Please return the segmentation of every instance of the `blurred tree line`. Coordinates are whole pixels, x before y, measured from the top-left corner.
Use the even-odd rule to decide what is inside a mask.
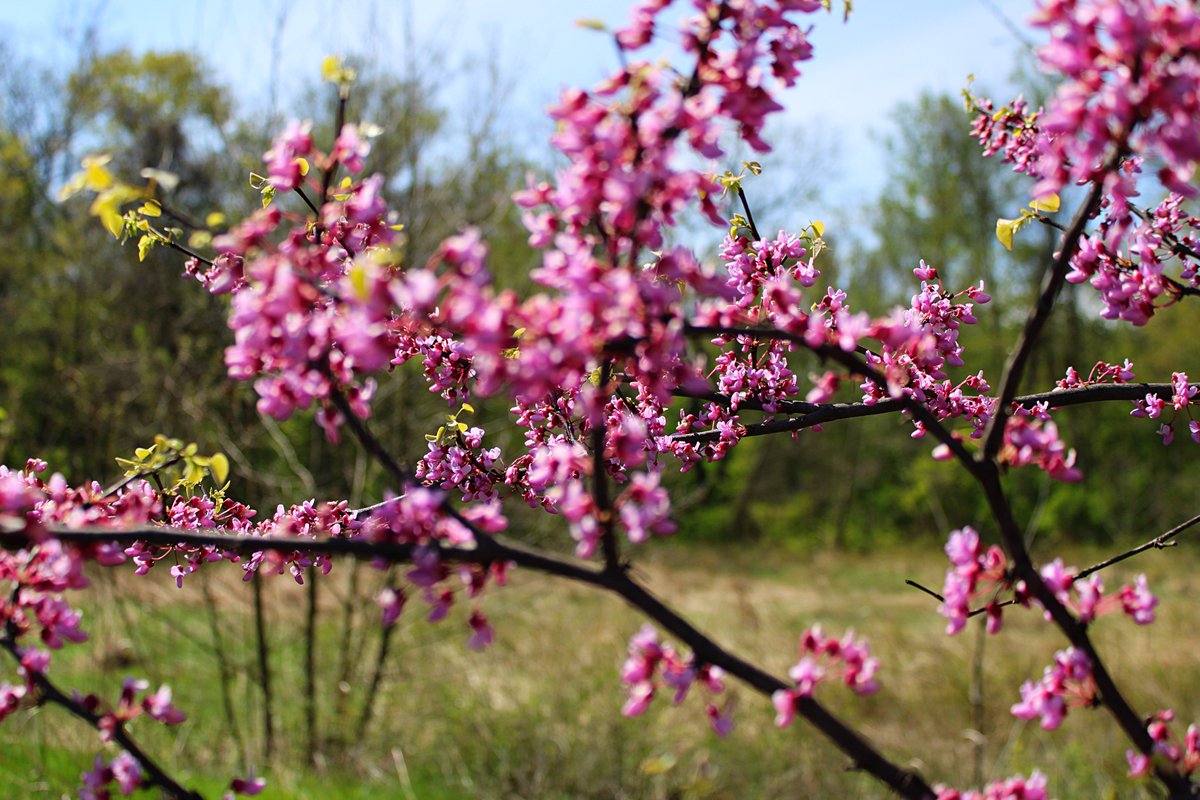
[[[117,172],[131,181],[147,166],[179,175],[179,187],[165,197],[179,216],[202,220],[215,210],[237,220],[259,201],[245,180],[283,121],[256,110],[239,114],[228,90],[214,83],[195,54],[83,51],[69,71],[24,61],[0,42],[0,340],[0,463],[19,465],[35,454],[73,479],[116,477],[113,456],[126,455],[161,432],[226,452],[234,462],[236,494],[266,507],[310,496],[348,496],[356,504],[378,499],[385,483],[353,446],[331,447],[305,414],[280,425],[255,413],[253,388],[224,378],[225,303],[180,278],[182,260],[169,251],[153,251],[143,263],[114,243],[81,202],[56,203],[57,190],[87,152],[110,152]],[[858,233],[837,235],[825,263],[825,280],[847,289],[855,308],[878,312],[907,301],[918,285],[911,271],[922,258],[938,268],[949,288],[984,279],[995,302],[978,310],[979,324],[962,334],[971,366],[997,378],[1055,244],[1051,231],[1034,227],[1022,232],[1011,254],[993,236],[996,217],[1013,216],[1027,201],[1028,184],[999,163],[984,159],[967,133],[970,119],[956,97],[924,96],[895,110],[885,142],[890,167],[882,193],[862,208]],[[942,538],[950,528],[986,520],[984,505],[961,470],[929,459],[930,442],[910,442],[908,424],[892,416],[837,424],[821,432],[746,441],[729,460],[674,478],[683,532],[704,539],[776,539],[802,545],[862,546],[917,537]],[[509,196],[535,164],[501,130],[504,80],[496,68],[473,77],[485,89],[467,116],[448,113],[430,76],[361,63],[348,117],[381,126],[366,171],[388,175],[388,198],[406,226],[406,260],[422,264],[443,237],[470,223],[484,229],[501,282],[520,287],[536,262]],[[1165,451],[1151,424],[1128,418],[1128,405],[1074,408],[1057,415],[1066,440],[1078,450],[1086,476],[1083,488],[1054,485],[1039,474],[1013,474],[1009,482],[1034,536],[1095,540],[1148,536],[1181,520],[1192,446],[1184,430]],[[1086,373],[1095,361],[1133,357],[1140,380],[1169,381],[1169,366],[1186,360],[1196,304],[1181,304],[1139,332],[1099,321],[1089,287],[1070,287],[1025,383],[1030,392],[1050,388],[1069,364]],[[416,460],[447,409],[410,369],[400,369],[383,383],[372,426],[403,460]],[[314,118],[317,142],[332,138],[333,101],[314,70],[296,115]],[[503,403],[485,403],[476,417],[498,444],[511,437]],[[799,213],[777,189],[771,214],[789,225]],[[758,181],[789,186],[786,167]],[[800,356],[798,371],[819,370]]]
[[[85,200],[57,203],[56,192],[87,153],[110,152],[113,172],[134,183],[145,166],[178,175],[178,188],[163,195],[165,208],[182,220],[204,220],[213,211],[237,221],[260,202],[246,180],[284,121],[263,113],[236,114],[232,93],[212,81],[203,60],[189,53],[85,52],[68,74],[19,60],[7,47],[0,55],[0,210],[6,223],[0,233],[0,410],[0,462],[18,465],[37,454],[74,479],[115,477],[114,456],[126,455],[161,431],[227,452],[237,467],[235,492],[252,502],[271,505],[311,496],[377,499],[382,491],[371,465],[350,447],[328,446],[307,416],[280,424],[256,414],[253,389],[225,378],[222,353],[232,339],[225,323],[227,298],[215,298],[181,277],[183,258],[171,251],[152,252],[139,264],[131,247],[120,248],[91,215]],[[470,224],[482,228],[506,281],[519,284],[535,262],[509,195],[530,166],[496,131],[504,95],[500,74],[483,69],[475,76],[484,97],[467,123],[457,124],[431,93],[429,81],[362,63],[348,115],[381,126],[365,169],[387,175],[389,200],[405,224],[406,258],[422,264],[441,239]],[[446,406],[402,369],[382,389],[373,426],[410,461],[425,451],[424,433],[436,429]],[[298,116],[313,118],[316,141],[331,142],[336,98],[317,79],[315,63],[312,84],[302,92]]]

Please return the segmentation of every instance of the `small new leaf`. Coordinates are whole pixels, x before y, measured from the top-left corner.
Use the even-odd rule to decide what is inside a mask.
[[[1009,219],[999,218],[996,224],[996,237],[1005,248],[1011,251],[1013,248],[1013,243],[1015,234],[1022,224],[1023,219]]]
[[[209,470],[215,483],[222,486],[226,484],[229,472],[229,462],[227,457],[223,454],[218,452],[213,454],[210,458],[209,465]]]
[[[162,188],[166,192],[171,192],[178,186],[180,179],[177,174],[166,171],[148,167],[141,170],[140,176],[148,180]]]
[[[1047,213],[1055,213],[1059,211],[1061,203],[1060,198],[1057,194],[1052,194],[1048,196],[1034,200],[1029,203],[1030,207],[1037,211]]]

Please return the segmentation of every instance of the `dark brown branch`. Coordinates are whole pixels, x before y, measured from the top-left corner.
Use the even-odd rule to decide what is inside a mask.
[[[993,459],[1001,446],[1010,408],[1026,366],[1039,336],[1053,310],[1057,298],[1064,284],[1071,260],[1078,250],[1080,240],[1088,222],[1098,210],[1103,196],[1103,180],[1098,180],[1093,186],[1084,204],[1080,207],[1064,237],[1061,248],[1046,275],[1039,295],[1006,366],[1000,383],[999,400],[984,436],[982,459]],[[1119,160],[1119,156],[1111,159],[1105,172],[1110,171]]]
[[[818,404],[794,401],[781,401],[777,404],[780,411],[801,411],[801,416],[744,425],[746,436],[757,436],[796,431],[841,420],[894,413],[905,409],[904,403],[893,399],[884,399],[872,405],[864,403],[836,403]],[[1014,405],[1029,408],[1047,402],[1052,409],[1099,402],[1122,400],[1140,400],[1151,394],[1168,400],[1175,392],[1171,384],[1128,384],[1099,384],[1022,396],[1014,399]],[[719,440],[719,433],[714,430],[674,435],[672,441],[695,443]],[[695,397],[728,404],[729,397],[715,393],[677,392],[679,396]],[[739,407],[758,411],[763,409],[761,401],[741,401]]]
[[[1200,522],[1200,515],[1197,515],[1153,539],[1139,546],[1091,566],[1078,572],[1072,580],[1078,580],[1087,576],[1133,557],[1151,549],[1162,549],[1177,544],[1173,540],[1182,533],[1194,526]]]
[[[689,325],[684,328],[685,335],[698,336],[742,336],[789,341],[810,350],[823,359],[835,362],[875,384],[890,395],[887,379],[856,352],[849,352],[827,344],[814,347],[808,344],[802,336],[777,329],[740,328]],[[965,465],[975,462],[961,441],[942,424],[927,407],[914,399],[907,392],[900,397],[894,399],[942,443],[946,445]]]
[[[737,186],[737,195],[745,212],[751,233],[755,241],[759,241],[761,237],[758,230],[746,196],[744,191],[740,185]]]
[[[617,571],[621,570],[619,547],[616,536],[613,504],[609,486],[605,454],[606,438],[606,426],[603,420],[598,424],[593,425],[591,439],[593,473],[592,478],[592,492],[597,511],[597,521],[600,531],[600,539],[606,570]],[[600,364],[599,385],[602,391],[607,387],[611,378],[611,363],[606,359]]]
[[[317,223],[320,224],[320,211],[317,207],[304,191],[302,186],[298,185],[293,189],[301,198],[308,207],[316,216]]]
[[[1087,626],[1070,613],[1041,578],[1025,547],[1021,532],[1002,488],[998,466],[992,459],[978,464],[972,472],[980,482],[1010,558],[1014,564],[1013,575],[1024,582],[1031,596],[1038,601],[1074,647],[1087,656],[1092,668],[1092,676],[1098,691],[1098,699],[1107,709],[1128,738],[1141,753],[1153,759],[1155,752],[1154,743],[1148,733],[1144,719],[1131,706],[1119,689],[1089,637]],[[1160,762],[1155,764],[1155,773],[1166,787],[1172,800],[1193,797],[1191,779]]]
[[[395,478],[398,490],[403,490],[404,486],[411,481],[411,473],[396,460],[387,449],[369,430],[363,422],[354,412],[345,396],[340,391],[332,391],[329,399],[342,415],[348,427],[369,454]]]

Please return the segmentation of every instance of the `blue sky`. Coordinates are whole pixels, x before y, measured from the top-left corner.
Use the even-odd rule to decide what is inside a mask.
[[[222,83],[233,86],[247,107],[261,107],[272,99],[286,116],[304,116],[306,110],[290,106],[299,85],[316,74],[321,57],[331,52],[364,54],[403,65],[408,19],[418,54],[439,53],[450,75],[461,75],[453,66],[495,54],[513,83],[508,127],[531,146],[550,130],[540,111],[567,85],[592,83],[615,66],[610,40],[573,24],[579,18],[597,18],[612,24],[624,20],[628,3],[618,0],[378,0],[182,0],[151,3],[140,0],[46,0],[36,3],[0,2],[0,34],[27,56],[68,61],[74,32],[99,9],[99,39],[104,48],[130,47],[135,50],[184,48],[205,54]],[[829,218],[853,212],[853,206],[882,186],[884,161],[871,133],[886,129],[889,110],[925,90],[957,92],[972,72],[980,85],[1005,96],[1020,41],[1000,18],[1021,23],[1033,9],[1033,0],[857,0],[849,22],[843,25],[840,14],[813,16],[816,58],[806,66],[800,85],[786,96],[788,123],[837,146],[838,155],[824,170],[828,186],[821,204],[811,216]],[[450,109],[462,106],[472,87],[451,76],[444,85]]]

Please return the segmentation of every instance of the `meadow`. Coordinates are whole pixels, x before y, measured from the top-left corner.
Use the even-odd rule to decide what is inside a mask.
[[[303,623],[306,589],[281,576],[265,582],[274,702],[274,754],[266,760],[249,584],[238,581],[237,570],[212,570],[208,591],[215,617],[198,591],[179,592],[164,571],[141,578],[120,570],[96,573],[93,587],[76,599],[93,642],[56,655],[52,676],[60,685],[114,697],[127,674],[170,684],[190,720],[173,730],[135,720],[133,732],[189,786],[218,797],[230,777],[253,765],[270,780],[264,798],[343,798],[802,798],[885,797],[887,792],[799,722],[785,731],[773,728],[773,711],[764,699],[733,685],[736,727],[722,740],[708,729],[703,698],[692,696],[679,708],[660,698],[642,718],[624,719],[618,672],[629,636],[643,623],[614,597],[516,570],[508,587],[489,591],[483,605],[497,631],[496,643],[483,653],[467,649],[466,605],[438,624],[427,623],[421,600],[413,600],[393,632],[371,716],[363,728],[360,714],[380,645],[378,610],[365,597],[383,578],[377,571],[341,564],[321,580],[316,652],[318,743],[307,753]],[[1152,789],[1126,777],[1125,744],[1098,709],[1074,709],[1056,733],[1010,716],[1022,680],[1037,677],[1062,643],[1058,633],[1026,608],[1009,610],[1002,635],[982,640],[974,626],[951,639],[932,599],[904,583],[909,578],[939,589],[945,561],[931,544],[863,554],[757,546],[653,547],[637,568],[654,590],[722,642],[781,675],[795,660],[797,635],[814,622],[834,633],[853,626],[882,661],[880,693],[863,699],[832,683],[819,686],[818,697],[862,729],[886,753],[935,780],[969,787],[981,767],[988,780],[1037,767],[1048,773],[1053,797],[1154,797]],[[1151,551],[1108,572],[1109,586],[1144,571],[1161,600],[1158,624],[1140,628],[1122,616],[1105,617],[1093,627],[1101,650],[1138,709],[1148,712],[1172,704],[1183,722],[1199,716],[1200,622],[1192,602],[1200,559],[1186,542],[1168,551]],[[6,798],[58,798],[79,788],[79,775],[101,749],[94,732],[54,707],[20,712],[1,726],[0,795]],[[1081,567],[1107,555],[1099,550],[1076,550],[1071,561]],[[224,660],[233,715],[225,713],[218,651]],[[344,614],[353,589],[357,594],[348,628]]]

